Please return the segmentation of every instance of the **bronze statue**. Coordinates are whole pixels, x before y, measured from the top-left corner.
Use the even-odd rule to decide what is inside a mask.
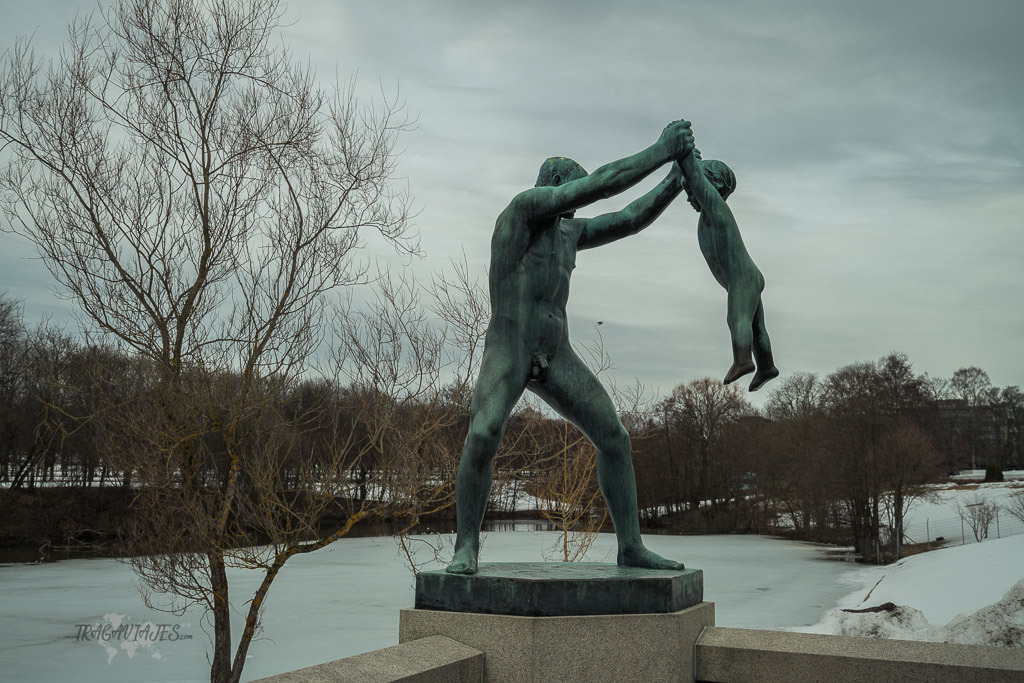
[[[491,487],[493,458],[502,439],[510,412],[525,389],[530,389],[576,426],[596,445],[599,483],[616,530],[619,565],[682,570],[683,566],[649,551],[642,543],[629,437],[601,383],[573,351],[569,341],[566,312],[570,278],[578,250],[604,245],[647,228],[682,190],[682,172],[677,163],[658,186],[622,210],[588,219],[574,219],[575,210],[626,190],[663,165],[688,156],[694,145],[688,121],[676,121],[666,127],[657,142],[637,154],[605,165],[590,175],[572,159],[557,157],[544,161],[535,187],[518,194],[498,217],[492,238],[489,283],[492,313],[487,333],[479,378],[472,399],[470,424],[458,473],[456,490],[458,530],[454,557],[447,572],[473,575],[477,569],[480,529]]]
[[[699,151],[695,150],[679,161],[684,177],[684,189],[690,204],[700,215],[698,222],[698,243],[714,277],[728,291],[727,310],[727,323],[730,331],[734,360],[723,381],[728,384],[757,369],[748,389],[753,392],[780,374],[774,363],[769,337],[764,324],[764,313],[761,295],[765,284],[763,276],[747,252],[732,211],[725,201],[736,187],[736,176],[725,163],[715,160],[701,160]]]

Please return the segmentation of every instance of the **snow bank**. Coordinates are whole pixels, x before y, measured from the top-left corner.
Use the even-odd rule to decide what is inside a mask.
[[[1021,580],[1008,591],[1000,601],[976,611],[962,614],[943,626],[930,623],[921,611],[911,607],[889,603],[862,611],[834,610],[829,612],[819,625],[819,632],[848,636],[869,637],[1007,647],[1024,647],[1024,580]]]
[[[791,630],[807,632],[981,645],[994,645],[1024,647],[1024,535],[934,551],[904,559],[895,565],[866,569],[848,576],[847,580],[859,588],[847,596],[815,626]]]
[[[975,470],[965,470],[961,471],[957,474],[951,475],[950,479],[956,481],[980,481],[984,479],[987,471],[983,469],[977,469]],[[1024,480],[1024,470],[1007,470],[1003,472],[1004,480]]]
[[[1020,580],[999,602],[973,613],[959,616],[950,622],[943,630],[942,642],[1011,647],[1024,647],[1024,580]]]

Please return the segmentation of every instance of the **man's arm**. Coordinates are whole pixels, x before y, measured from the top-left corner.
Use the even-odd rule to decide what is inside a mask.
[[[579,249],[586,249],[604,245],[627,236],[635,234],[653,223],[669,204],[682,190],[682,174],[678,163],[672,163],[672,170],[658,186],[620,211],[601,215],[587,220],[579,240]]]
[[[517,195],[510,206],[530,218],[554,217],[620,193],[631,187],[662,165],[687,153],[692,146],[692,135],[689,121],[676,121],[666,127],[657,142],[638,153],[602,166],[586,177],[557,186],[532,188]]]

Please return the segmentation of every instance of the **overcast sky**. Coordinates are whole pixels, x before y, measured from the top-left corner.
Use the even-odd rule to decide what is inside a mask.
[[[482,277],[495,218],[515,194],[533,184],[540,162],[553,154],[573,157],[589,170],[650,145],[669,121],[688,118],[704,157],[724,159],[738,175],[738,190],[729,200],[749,251],[768,281],[763,299],[777,364],[784,374],[803,370],[823,374],[856,360],[873,360],[893,350],[906,351],[918,373],[949,377],[959,366],[980,365],[997,385],[1023,384],[1024,262],[1024,1],[701,2],[542,2],[293,0],[285,16],[294,23],[284,34],[296,58],[309,61],[328,82],[358,73],[361,93],[400,90],[419,127],[405,137],[400,165],[420,212],[416,220],[428,258],[415,266],[422,274],[464,254]],[[725,293],[713,279],[696,245],[696,213],[680,200],[643,234],[579,255],[569,305],[571,336],[582,342],[594,339],[597,320],[619,384],[638,379],[650,390],[665,394],[676,384],[706,375],[721,377],[731,363]],[[66,316],[67,303],[53,297],[50,276],[16,237],[0,233],[0,289],[25,300],[29,319]],[[67,21],[94,4],[53,0],[0,0],[0,45],[7,48],[15,36],[35,31],[37,49],[50,52],[62,41]],[[582,217],[614,210],[657,183],[666,167],[630,193],[580,211]]]

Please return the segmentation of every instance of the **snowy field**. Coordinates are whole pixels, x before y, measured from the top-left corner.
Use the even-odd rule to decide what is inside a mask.
[[[950,545],[976,542],[970,526],[962,522],[955,507],[957,500],[964,504],[981,500],[1001,507],[1008,504],[1011,496],[1024,492],[1024,471],[1006,472],[1007,481],[1002,483],[985,483],[981,481],[984,471],[978,471],[973,473],[966,473],[955,479],[959,482],[931,487],[935,494],[933,500],[919,500],[914,503],[905,521],[904,532],[910,542],[926,542],[941,537]],[[997,508],[995,517],[990,525],[988,538],[992,539],[1024,533],[1024,522]]]
[[[997,539],[993,536],[984,542],[956,546],[907,558],[893,566],[871,567],[826,559],[825,546],[756,536],[648,536],[645,541],[655,551],[705,571],[705,599],[716,603],[716,621],[719,626],[852,634],[882,634],[890,637],[977,642],[1021,632],[1024,627],[1024,582],[1001,606],[979,615],[970,614],[1000,601],[1024,576],[1024,533]],[[195,612],[180,616],[148,610],[135,590],[132,570],[111,559],[86,559],[44,564],[0,565],[0,681],[208,681],[208,632]],[[413,604],[413,576],[395,540],[377,537],[343,539],[325,550],[291,559],[267,596],[263,636],[252,645],[243,678],[252,679],[397,644],[398,611]],[[485,534],[483,562],[551,560],[556,532],[503,531]],[[916,521],[923,515],[951,516],[950,500],[961,493],[944,488],[941,501],[922,505],[911,514]],[[234,602],[240,606],[251,595],[258,578],[237,570],[231,574]],[[601,533],[586,560],[614,562],[614,536]],[[896,614],[849,614],[838,609],[862,609],[887,602],[910,607]],[[985,485],[985,492],[998,500],[1011,493],[1010,485]],[[97,635],[120,626],[127,639],[104,640]],[[438,537],[448,544],[443,553],[450,554],[451,535]],[[145,629],[157,642],[146,642]],[[240,615],[233,631],[242,629]]]
[[[205,652],[209,641],[195,613],[180,617],[147,610],[134,588],[132,570],[111,559],[90,559],[35,565],[0,566],[0,679],[15,681],[136,681],[209,680]],[[291,559],[267,596],[264,637],[252,646],[244,677],[248,680],[396,644],[399,609],[413,605],[413,578],[395,542],[389,538],[345,538],[326,550]],[[718,625],[754,628],[781,628],[813,624],[851,590],[845,576],[860,569],[854,564],[825,560],[820,546],[757,536],[647,536],[650,548],[705,571],[705,598],[715,602]],[[485,561],[542,561],[557,538],[554,532],[515,532],[487,533],[481,558]],[[99,639],[81,639],[79,624],[105,624],[120,619],[125,623],[164,625],[169,635],[177,625],[177,638],[130,651],[113,639],[110,653]],[[614,561],[614,536],[602,533],[592,548],[587,560]],[[254,585],[241,571],[231,576],[235,599],[244,599],[243,584]]]

